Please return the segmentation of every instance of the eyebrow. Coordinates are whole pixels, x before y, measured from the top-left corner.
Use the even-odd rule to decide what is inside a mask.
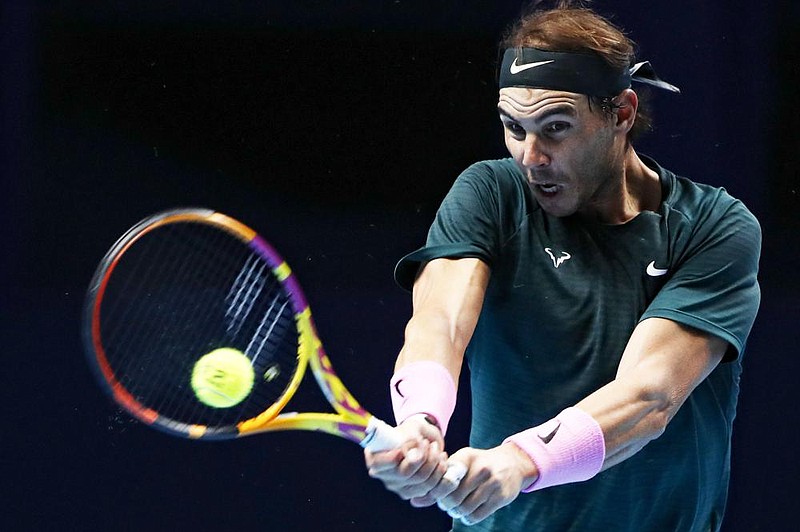
[[[549,108],[533,118],[535,122],[540,123],[552,116],[562,114],[575,118],[577,114],[573,106],[565,105],[558,105],[553,107]],[[499,114],[513,120],[519,120],[499,106],[498,107]]]

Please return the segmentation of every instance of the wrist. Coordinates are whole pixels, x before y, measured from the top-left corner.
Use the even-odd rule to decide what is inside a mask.
[[[539,476],[538,467],[537,469],[536,464],[526,452],[517,444],[512,440],[508,439],[501,444],[514,456],[517,462],[519,472],[523,478],[522,483],[523,488],[530,486],[536,482]]]
[[[431,415],[423,412],[421,413],[413,414],[404,420],[404,422],[411,420],[417,420],[415,421],[423,422],[430,426],[434,427],[440,431],[442,430],[437,420]]]
[[[437,427],[443,436],[446,432],[449,421],[455,407],[457,393],[455,383],[448,370],[439,363],[431,361],[419,361],[405,365],[396,372],[390,381],[390,391],[395,418],[398,425],[413,416],[422,415],[427,416],[428,422]]]
[[[398,424],[398,426],[413,426],[411,431],[416,433],[420,436],[430,441],[438,441],[443,444],[443,435],[441,428],[433,417],[424,413],[419,413],[407,417],[403,422]]]
[[[605,443],[603,434],[599,425],[590,415],[575,407],[564,409],[558,416],[541,425],[510,436],[505,442],[513,443],[528,455],[537,470],[537,477],[530,483],[524,485],[523,492],[529,492],[557,485],[588,480],[599,472],[605,459]]]

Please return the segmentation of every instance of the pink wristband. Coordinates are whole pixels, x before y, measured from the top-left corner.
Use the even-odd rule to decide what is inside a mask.
[[[457,391],[452,377],[447,369],[439,363],[430,361],[419,361],[403,366],[393,376],[390,382],[390,390],[393,408],[397,424],[401,423],[410,417],[417,414],[425,414],[434,418],[443,435],[447,432],[447,426],[455,408]]]
[[[538,479],[521,491],[525,493],[557,485],[588,480],[599,472],[605,459],[605,443],[603,434],[599,425],[590,415],[575,407],[569,407],[554,418],[538,426],[510,436],[504,442],[513,442],[527,454],[535,464],[539,473]]]

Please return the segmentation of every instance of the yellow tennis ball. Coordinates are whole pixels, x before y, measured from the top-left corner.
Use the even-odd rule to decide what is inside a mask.
[[[237,405],[249,395],[254,383],[254,372],[250,359],[240,351],[232,348],[219,348],[203,356],[195,363],[192,374],[191,385],[199,401],[214,408],[227,408]]]

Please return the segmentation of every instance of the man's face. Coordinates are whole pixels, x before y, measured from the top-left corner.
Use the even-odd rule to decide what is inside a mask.
[[[604,115],[602,110],[589,108],[588,96],[560,91],[511,87],[500,89],[498,108],[504,128],[505,143],[511,155],[524,174],[537,201],[546,212],[555,216],[566,216],[576,213],[602,218],[603,209],[613,204],[613,200],[619,197],[624,161],[625,143],[613,126],[615,120]]]

